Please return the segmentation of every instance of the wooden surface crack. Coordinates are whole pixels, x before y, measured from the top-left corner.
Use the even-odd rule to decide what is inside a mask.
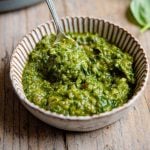
[[[63,132],[63,138],[65,150],[69,150],[68,149],[67,136],[66,132]]]
[[[6,107],[7,103],[5,102],[7,102],[6,98],[7,100],[8,88],[8,70],[9,66],[8,68],[9,60],[9,54],[7,50],[5,50],[5,57],[3,58],[4,66],[4,77],[3,75],[4,79],[4,107],[3,105],[4,109],[3,116],[4,114],[3,119],[3,123],[4,125],[3,128],[4,126],[3,130],[6,131],[6,114],[7,116]],[[6,142],[5,144],[4,140],[5,142],[5,137],[6,135],[4,131],[3,140],[3,149],[5,149]]]
[[[145,101],[146,102],[149,112],[150,113],[150,99],[148,101],[145,95],[145,94],[143,94]],[[150,115],[150,114],[149,115]]]

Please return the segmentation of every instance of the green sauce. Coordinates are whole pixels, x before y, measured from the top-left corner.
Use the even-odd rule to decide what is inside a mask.
[[[112,110],[112,109],[120,106],[127,102],[132,93],[132,88],[134,84],[134,74],[132,66],[133,64],[133,58],[128,54],[123,52],[118,48],[116,46],[109,43],[104,39],[95,34],[86,33],[82,34],[70,33],[67,35],[74,39],[77,43],[74,42],[68,39],[64,39],[58,43],[54,43],[56,36],[52,35],[44,37],[36,46],[36,48],[32,52],[29,57],[29,59],[24,69],[22,81],[25,94],[28,99],[35,104],[47,110],[61,114],[65,115],[76,116],[84,116],[96,114]]]

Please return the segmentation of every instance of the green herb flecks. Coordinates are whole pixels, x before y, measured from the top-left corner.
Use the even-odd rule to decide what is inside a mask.
[[[66,34],[75,40],[78,44],[74,43],[67,39],[64,39],[54,45],[55,35],[45,36],[36,46],[36,47],[29,56],[29,60],[26,65],[24,69],[22,81],[25,94],[28,99],[32,102],[40,107],[50,111],[65,115],[76,116],[84,116],[98,114],[104,112],[109,111],[126,103],[131,95],[132,91],[132,86],[134,83],[134,73],[132,67],[133,62],[133,58],[127,53],[123,52],[118,48],[115,45],[111,44],[104,39],[100,37],[96,34],[86,33],[83,34],[75,33]]]

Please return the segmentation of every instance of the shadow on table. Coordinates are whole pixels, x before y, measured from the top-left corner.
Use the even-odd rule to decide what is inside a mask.
[[[129,22],[131,22],[131,23],[136,25],[139,26],[137,22],[134,18],[131,12],[130,7],[128,7],[126,11],[126,14],[125,15]]]

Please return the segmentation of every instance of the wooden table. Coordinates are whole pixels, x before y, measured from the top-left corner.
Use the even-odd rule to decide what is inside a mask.
[[[141,98],[133,108],[131,108],[128,114],[118,122],[102,129],[96,131],[85,133],[76,133],[63,131],[52,127],[45,124],[30,114],[20,103],[12,88],[9,78],[9,62],[11,53],[22,36],[41,23],[45,22],[49,19],[50,15],[46,4],[43,3],[23,10],[2,14],[0,14],[0,149],[9,150],[9,149],[18,150],[25,150],[29,149],[38,150],[44,150],[48,149],[53,150],[150,150],[150,80],[147,87],[147,88]],[[58,12],[61,17],[69,15],[70,16],[91,16],[106,19],[125,28],[139,40],[147,53],[150,62],[150,31],[141,34],[137,26],[128,21],[127,16],[127,11],[130,1],[131,0],[59,0],[55,0],[57,6]]]

